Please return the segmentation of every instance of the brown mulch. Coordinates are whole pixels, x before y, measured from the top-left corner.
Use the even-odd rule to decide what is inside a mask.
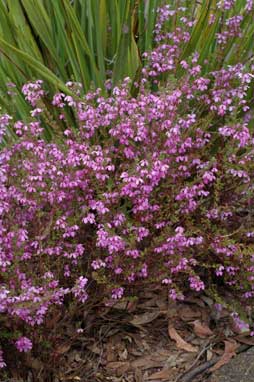
[[[254,345],[254,338],[250,337],[248,332],[240,333],[234,325],[229,313],[225,310],[219,313],[214,309],[214,303],[211,298],[205,295],[197,297],[192,296],[180,303],[169,302],[167,294],[160,290],[142,294],[136,301],[117,302],[113,307],[98,307],[79,317],[79,323],[83,329],[77,333],[77,321],[54,323],[48,323],[49,328],[56,339],[50,362],[45,362],[40,355],[25,355],[22,364],[25,371],[19,375],[17,371],[21,366],[17,364],[10,369],[11,375],[9,379],[0,379],[0,381],[39,382],[107,382],[194,382],[209,381],[212,373],[227,363],[238,353]],[[65,338],[57,338],[57,333],[65,333]]]

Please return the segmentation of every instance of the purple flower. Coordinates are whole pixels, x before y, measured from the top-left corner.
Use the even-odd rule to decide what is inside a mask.
[[[205,284],[204,286],[203,280],[202,282],[198,276],[190,276],[189,279],[190,284],[190,288],[196,291],[200,291],[205,289]]]
[[[15,343],[16,348],[21,352],[27,352],[31,350],[32,348],[32,341],[26,337],[20,337]]]
[[[120,288],[115,288],[111,291],[111,295],[112,299],[119,299],[123,296],[124,290],[124,288],[122,287],[118,287]]]
[[[254,67],[249,70],[240,63],[208,73],[209,56],[204,64],[196,52],[182,59],[182,52],[191,35],[192,21],[188,20],[185,8],[172,9],[169,4],[158,9],[155,31],[155,47],[144,55],[144,63],[137,96],[132,96],[128,77],[107,93],[99,89],[82,95],[80,84],[73,82],[66,84],[77,97],[59,93],[53,96],[51,107],[56,122],[63,118],[65,127],[57,129],[59,139],[49,142],[44,139],[42,120],[48,121],[48,113],[43,101],[44,93],[41,81],[25,84],[23,90],[26,100],[34,108],[28,118],[13,121],[13,132],[19,138],[13,140],[6,127],[12,118],[6,114],[0,117],[0,137],[6,132],[7,147],[0,151],[0,267],[3,277],[0,293],[0,310],[6,320],[21,321],[34,327],[41,325],[54,305],[64,305],[64,298],[76,299],[83,305],[94,291],[99,290],[101,299],[117,300],[129,292],[134,294],[140,288],[156,288],[156,282],[167,288],[170,299],[183,300],[185,292],[200,293],[209,286],[203,275],[212,272],[219,277],[223,276],[227,286],[238,290],[242,302],[253,297],[254,263],[253,246],[254,226],[248,216],[253,206],[252,194],[254,189],[254,144],[249,99]],[[223,44],[235,36],[241,36],[242,16],[235,13],[234,1],[223,0],[219,2],[224,17],[217,43]],[[22,352],[31,348],[31,341],[22,336],[15,344]],[[175,15],[179,18],[176,27],[169,31],[162,25]],[[77,129],[72,129],[67,117],[67,108],[75,118]],[[179,61],[181,66],[181,80],[176,75]],[[219,22],[217,14],[209,20]],[[159,91],[150,91],[156,83]],[[247,220],[239,211],[246,211]],[[245,2],[240,13],[244,15]],[[165,86],[163,78],[170,79]],[[249,0],[245,6],[252,6]]]

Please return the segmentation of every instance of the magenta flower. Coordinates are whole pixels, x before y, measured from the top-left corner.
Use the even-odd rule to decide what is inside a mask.
[[[169,4],[158,9],[155,30],[155,48],[144,55],[145,61],[135,98],[130,91],[130,78],[126,79],[116,87],[110,83],[112,90],[109,95],[98,89],[82,95],[80,84],[72,82],[67,83],[74,96],[58,93],[51,98],[52,115],[59,139],[49,142],[44,139],[43,129],[49,118],[44,102],[45,92],[41,81],[25,84],[22,90],[26,100],[33,109],[26,119],[18,120],[16,115],[0,114],[0,138],[7,144],[0,152],[0,271],[3,276],[0,291],[0,311],[7,322],[9,317],[36,328],[43,323],[47,314],[57,305],[68,306],[63,302],[76,300],[85,305],[94,294],[107,304],[144,289],[148,291],[159,286],[167,289],[169,298],[182,301],[187,293],[203,293],[211,281],[221,280],[237,294],[243,303],[254,297],[254,257],[253,253],[254,227],[252,218],[254,181],[254,138],[249,97],[254,75],[254,68],[240,63],[208,73],[209,56],[204,66],[198,52],[183,56],[183,49],[191,35],[192,22],[188,21],[184,8],[173,9]],[[215,42],[220,48],[230,39],[241,35],[242,15],[235,15],[234,0],[217,1],[225,20]],[[14,345],[23,353],[32,349],[32,342],[26,337],[20,337]],[[168,32],[162,25],[170,18],[176,15],[179,22],[176,28]],[[75,115],[75,129],[70,125],[68,115]],[[242,6],[251,9],[253,1],[246,1]],[[180,63],[181,81],[177,78]],[[156,83],[159,91],[151,90]],[[57,126],[59,119],[64,122]]]
[[[21,352],[27,352],[31,350],[32,348],[32,341],[26,337],[20,337],[15,343],[16,348]]]

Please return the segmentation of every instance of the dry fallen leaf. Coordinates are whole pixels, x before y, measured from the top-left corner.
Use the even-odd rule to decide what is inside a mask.
[[[163,367],[163,365],[165,362],[165,361],[161,359],[161,360],[154,359],[153,360],[151,356],[143,356],[145,357],[140,357],[132,362],[131,365],[134,369],[136,368],[140,368],[145,370],[148,369],[158,367]]]
[[[128,302],[127,309],[129,313],[130,313],[134,312],[136,308],[138,303],[138,298],[137,300],[131,301]]]
[[[145,313],[141,315],[136,315],[133,320],[132,320],[129,322],[135,326],[138,326],[147,324],[151,322],[157,318],[160,314],[160,311],[156,310],[157,311],[149,312]]]
[[[172,374],[172,370],[170,369],[164,369],[160,371],[154,373],[148,377],[148,380],[168,380]]]
[[[171,368],[171,369],[174,368],[180,364],[181,364],[182,358],[181,356],[180,358],[180,355],[178,351],[174,354],[175,353],[171,354],[167,359],[166,358],[165,365],[168,369]]]
[[[161,312],[167,311],[168,307],[168,302],[166,296],[164,298],[163,294],[162,296],[158,296],[158,297],[155,301],[156,305],[157,305]]]
[[[205,337],[213,335],[213,333],[209,327],[205,324],[200,322],[199,320],[195,320],[192,324],[194,325],[194,327],[193,329],[195,333],[198,337]]]
[[[118,355],[120,360],[121,361],[126,361],[128,357],[128,352],[126,348],[121,352],[120,351]]]
[[[225,345],[225,349],[223,354],[219,361],[209,370],[212,372],[213,372],[217,370],[221,367],[229,362],[231,358],[235,356],[236,354],[235,352],[238,346],[239,345],[235,342],[237,341],[224,341]]]
[[[213,356],[213,352],[211,350],[207,350],[207,357],[206,357],[208,362],[209,361],[211,360]]]
[[[138,304],[138,308],[141,309],[157,308],[156,307],[156,302],[157,298],[155,297],[154,297],[150,299]]]
[[[254,338],[249,336],[240,335],[234,338],[239,342],[247,345],[254,346]]]
[[[135,382],[143,382],[143,380],[142,373],[140,369],[135,369],[134,374]]]
[[[115,300],[117,301],[113,304],[112,308],[115,309],[120,310],[124,310],[126,311],[127,309],[128,301],[124,300],[123,301],[121,300],[117,300],[119,301]]]
[[[68,381],[66,380],[70,381],[68,380],[73,381],[81,381],[81,378],[78,376],[64,376],[59,378],[61,379],[59,380],[64,381]]]
[[[43,369],[43,363],[37,358],[32,357],[31,354],[27,353],[25,356],[26,363],[25,361],[26,366],[28,366],[32,369],[38,370]]]
[[[168,327],[168,331],[170,338],[176,341],[176,346],[180,349],[190,352],[197,352],[197,348],[188,343],[184,340],[182,338],[177,332],[174,327],[170,326]]]
[[[196,319],[201,317],[201,314],[200,309],[193,309],[188,306],[182,306],[178,309],[178,313],[180,317],[183,321],[192,321]]]
[[[107,369],[109,369],[114,370],[117,376],[121,376],[122,375],[129,369],[130,365],[130,363],[128,362],[123,362],[118,361],[114,362],[110,362],[106,365]]]
[[[93,353],[99,355],[101,354],[101,350],[96,344],[95,342],[94,344],[87,346],[87,349],[91,351]]]
[[[71,344],[67,343],[65,344],[63,344],[55,348],[55,353],[58,354],[63,354],[67,352],[68,352],[71,347]]]
[[[115,361],[116,362],[111,362],[107,363],[106,367],[110,369],[117,369],[123,366],[128,366],[126,365],[130,363],[129,362]]]
[[[117,354],[115,350],[115,348],[112,338],[112,336],[106,344],[106,356],[107,362],[112,362],[117,360]]]
[[[200,298],[191,296],[192,297],[187,297],[185,298],[185,302],[186,302],[197,305],[202,308],[205,307],[205,304]]]

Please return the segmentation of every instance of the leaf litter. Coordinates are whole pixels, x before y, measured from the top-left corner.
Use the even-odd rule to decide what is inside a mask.
[[[98,317],[98,312],[102,312],[101,318],[97,320],[92,320],[88,331],[79,336],[73,334],[73,340],[68,342],[66,336],[63,341],[59,341],[53,352],[60,358],[59,369],[52,381],[60,381],[103,382],[107,381],[118,382],[158,382],[162,381],[171,382],[181,381],[181,378],[193,374],[192,382],[205,381],[211,373],[216,371],[231,360],[236,354],[240,344],[254,345],[254,339],[250,337],[248,333],[234,333],[230,314],[225,313],[215,320],[213,315],[214,307],[210,298],[191,297],[185,301],[180,303],[169,302],[166,296],[157,291],[139,297],[130,309],[126,308],[127,304],[120,304],[110,309],[100,307],[98,311],[91,312],[92,317]],[[35,362],[26,362],[35,377],[33,381],[44,382],[42,363],[38,356],[41,378],[38,377],[38,370],[35,366]],[[66,332],[70,333],[74,331],[73,322],[68,322]],[[62,321],[57,318],[55,333]],[[86,322],[90,318],[83,315]],[[82,324],[82,316],[79,320]]]

